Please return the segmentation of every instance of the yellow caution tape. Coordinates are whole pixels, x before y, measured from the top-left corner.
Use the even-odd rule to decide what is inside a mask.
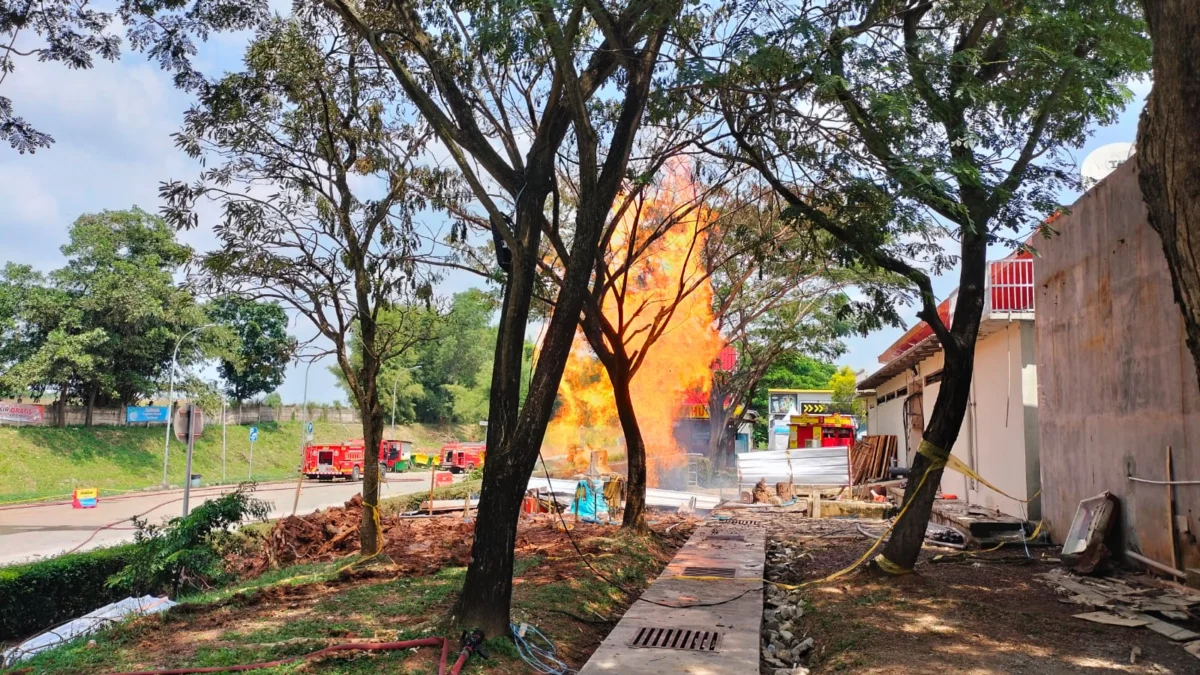
[[[932,468],[948,468],[973,479],[981,483],[996,492],[1015,501],[1028,504],[1040,494],[1040,489],[1027,499],[1022,499],[1009,494],[984,478],[961,460],[951,454],[942,457],[940,450],[923,439],[917,451],[935,464]]]

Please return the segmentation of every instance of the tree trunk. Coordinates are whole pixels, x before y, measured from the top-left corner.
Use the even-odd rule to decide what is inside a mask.
[[[67,390],[67,384],[64,383],[60,385],[57,415],[57,426],[63,429],[66,425],[66,406],[67,398],[66,394]]]
[[[733,418],[733,406],[725,407],[726,390],[718,383],[718,378],[714,377],[709,397],[709,431],[710,435],[708,455],[714,471],[726,468],[729,455],[731,451],[729,440],[732,435],[729,425]]]
[[[379,525],[376,517],[379,501],[379,485],[380,481],[378,452],[383,437],[384,417],[377,395],[373,405],[369,403],[364,412],[362,424],[364,443],[363,485],[362,489],[363,503],[360,530],[360,546],[362,555],[371,555],[380,550],[383,544]]]
[[[93,385],[90,389],[86,406],[85,417],[85,427],[93,427],[93,413],[98,386]]]
[[[383,433],[383,413],[379,397],[378,376],[382,365],[378,357],[377,344],[377,325],[371,313],[360,310],[358,318],[360,340],[362,345],[362,362],[358,372],[360,391],[359,407],[364,443],[363,480],[362,492],[363,504],[360,520],[360,550],[363,555],[372,555],[379,551],[382,545],[378,511],[379,479],[379,466],[378,453]],[[367,307],[366,293],[360,288],[360,307]]]
[[[647,456],[645,442],[640,430],[630,392],[628,377],[622,374],[615,376],[610,372],[617,413],[626,442],[627,462],[627,496],[623,514],[622,528],[644,533],[647,528],[645,517],[647,478]]]
[[[1200,4],[1193,0],[1142,0],[1153,46],[1153,87],[1140,122],[1137,146],[1139,182],[1148,211],[1150,225],[1159,233],[1172,279],[1175,299],[1180,307],[1186,330],[1188,347],[1200,376],[1200,136],[1196,129],[1200,116]]]
[[[536,254],[542,233],[536,224],[549,189],[536,190],[533,182],[524,200],[519,200],[517,213],[522,250],[513,252],[501,310],[495,352],[486,437],[487,453],[471,558],[456,612],[462,625],[483,630],[488,637],[508,634],[515,541],[521,502],[540,449],[541,441],[570,347],[561,348],[561,331],[572,337],[583,295],[578,295],[570,321],[558,311],[552,316],[524,408],[520,408],[522,367],[525,337],[536,272]],[[545,381],[560,358],[551,391]],[[529,428],[540,416],[543,406],[546,420],[536,429]],[[561,296],[557,308],[569,311],[570,303],[564,309]]]
[[[924,432],[921,447],[934,458],[920,452],[916,453],[909,475],[903,502],[907,507],[893,529],[882,555],[883,561],[876,559],[876,564],[887,573],[899,573],[912,570],[920,553],[932,508],[942,475],[945,459],[949,457],[965,416],[973,373],[975,345],[983,308],[987,262],[986,242],[983,237],[964,228],[959,292],[950,331],[956,345],[943,345],[945,361],[942,381],[929,423]],[[985,219],[979,218],[974,222],[985,223]],[[983,230],[985,226],[979,225],[975,230]]]

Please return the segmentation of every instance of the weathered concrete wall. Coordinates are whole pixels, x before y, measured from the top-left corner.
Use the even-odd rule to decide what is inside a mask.
[[[1160,480],[1165,477],[1167,446],[1172,446],[1176,480],[1200,480],[1200,394],[1160,241],[1147,222],[1133,162],[1129,160],[1072,206],[1071,213],[1052,223],[1059,236],[1036,240],[1037,339],[1043,507],[1053,538],[1062,541],[1080,500],[1108,490],[1122,500],[1121,530],[1129,546],[1160,562],[1171,563],[1171,536],[1165,486],[1130,483],[1128,475]],[[1200,486],[1179,486],[1174,489],[1175,512],[1186,518],[1186,531],[1178,534],[1182,565],[1200,566],[1200,547],[1191,533],[1200,531]]]

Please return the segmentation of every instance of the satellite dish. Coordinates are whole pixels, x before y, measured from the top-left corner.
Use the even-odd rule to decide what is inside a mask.
[[[1134,144],[1127,142],[1119,142],[1104,145],[1091,152],[1084,160],[1081,167],[1081,176],[1084,188],[1088,190],[1108,175],[1125,161],[1134,155],[1135,149]]]

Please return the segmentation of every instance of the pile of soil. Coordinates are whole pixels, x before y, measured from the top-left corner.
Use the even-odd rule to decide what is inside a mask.
[[[360,551],[359,535],[362,510],[362,495],[356,495],[341,507],[333,507],[302,516],[290,516],[278,521],[258,547],[239,559],[231,562],[231,567],[244,577],[255,576],[268,569],[301,563],[327,562]],[[473,524],[454,517],[405,519],[392,516],[381,519],[384,542],[382,555],[389,557],[404,573],[416,575],[432,574],[445,566],[462,566],[468,564]]]
[[[326,562],[360,552],[359,529],[362,511],[362,496],[356,495],[341,507],[333,507],[302,516],[291,516],[277,521],[271,531],[260,543],[227,562],[228,568],[243,578],[255,577],[267,570],[297,564]],[[381,557],[389,558],[401,575],[431,575],[444,567],[459,567],[468,565],[473,538],[474,520],[465,520],[459,515],[431,518],[406,518],[386,515],[380,519],[384,541]],[[566,542],[558,514],[524,515],[519,526],[515,549],[518,554],[541,554],[560,549]],[[617,530],[611,525],[568,522],[585,553],[601,553],[605,536],[611,536]],[[650,515],[651,526],[660,532],[677,523],[690,523],[689,517],[672,513]],[[685,538],[692,528],[686,525],[676,529],[671,539]],[[677,547],[682,541],[671,541]]]

